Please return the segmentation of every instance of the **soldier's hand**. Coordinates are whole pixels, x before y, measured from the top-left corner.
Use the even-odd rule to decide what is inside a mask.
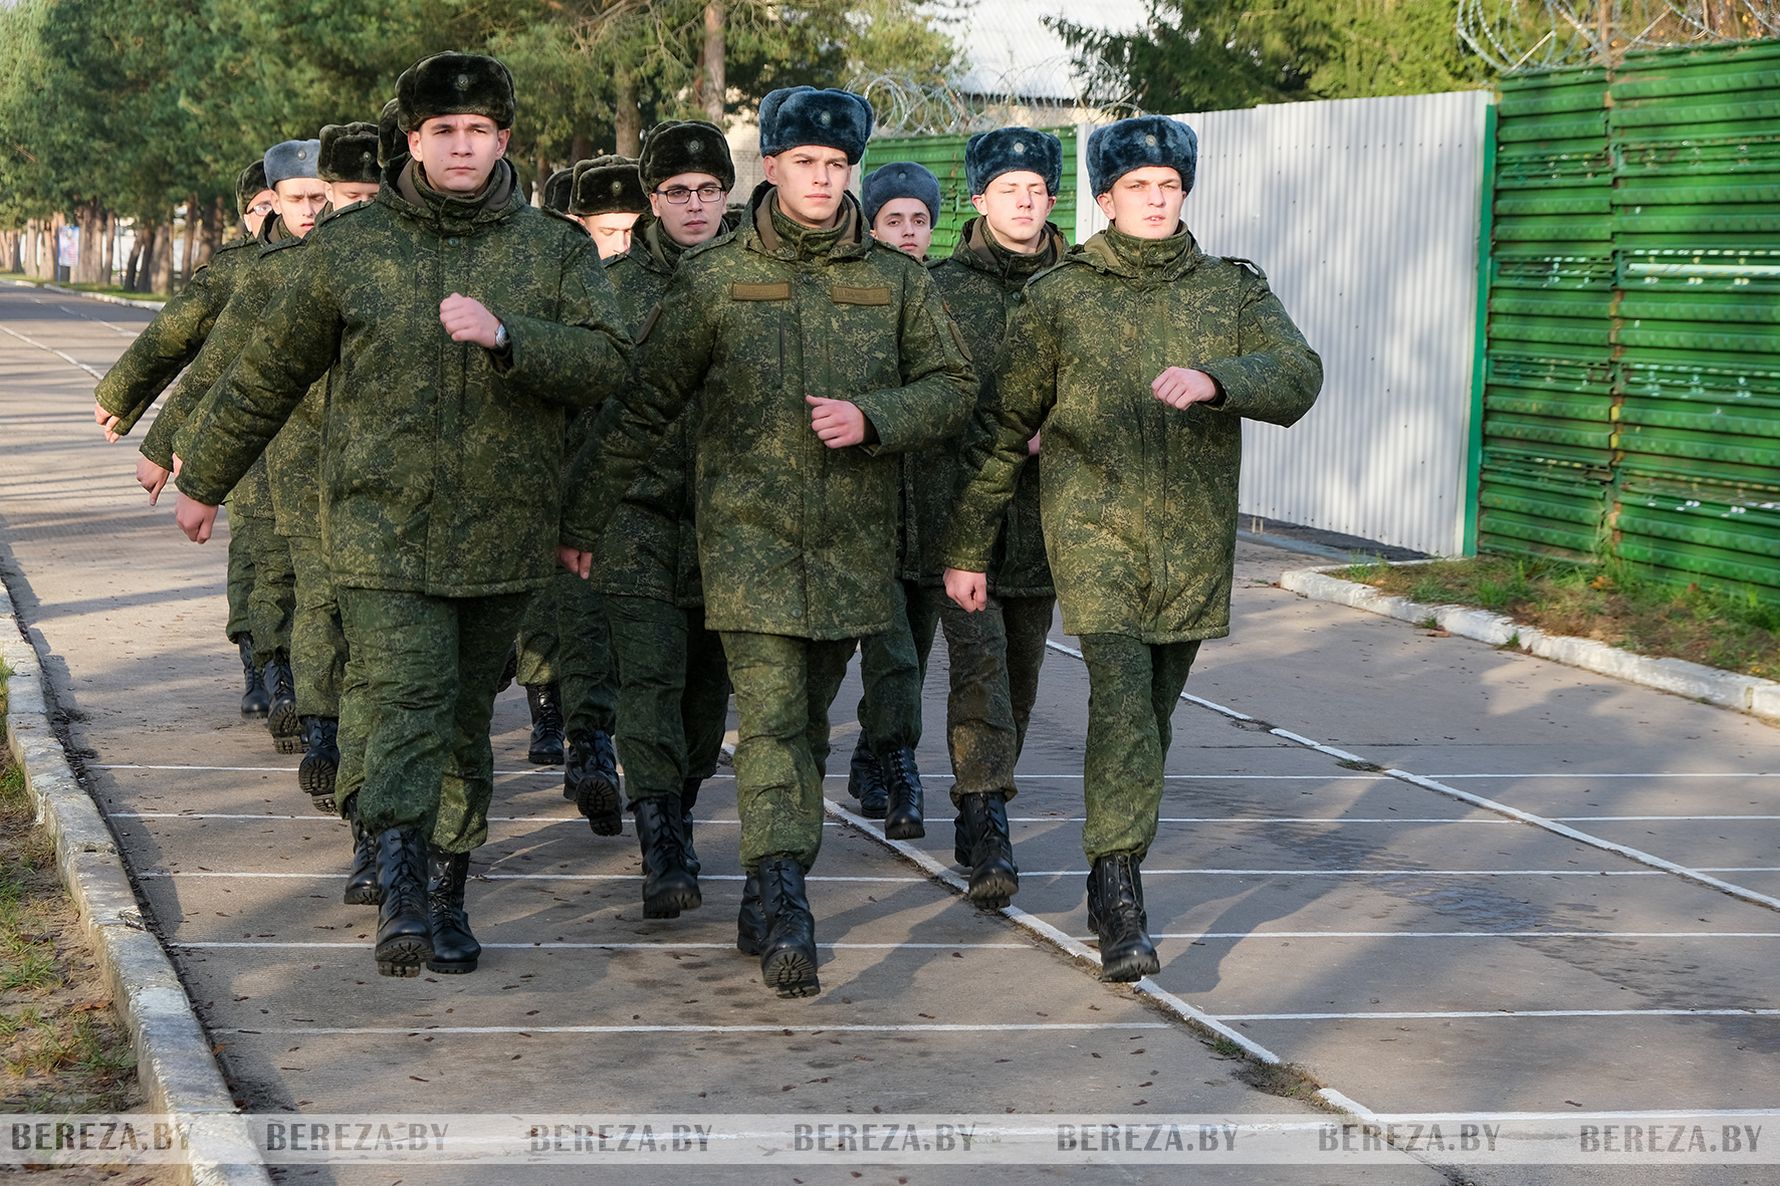
[[[806,395],[806,402],[811,408],[811,427],[829,448],[836,449],[863,444],[866,439],[867,420],[862,410],[852,402]]]
[[[180,493],[177,500],[175,517],[177,524],[190,540],[202,544],[211,538],[218,507],[202,504]]]
[[[173,465],[171,473],[175,479],[181,474],[183,466],[183,460],[176,452],[172,456]]]
[[[1042,433],[1035,433],[1028,442],[1028,456],[1036,456],[1040,453]]]
[[[560,564],[571,573],[583,580],[589,579],[591,571],[592,552],[580,550],[564,545],[559,545],[556,550],[557,558]]]
[[[94,419],[97,424],[103,427],[105,436],[108,442],[114,443],[120,439],[120,435],[116,430],[121,418],[109,412],[96,401],[94,407]]]
[[[501,322],[476,299],[453,292],[440,303],[440,321],[453,341],[474,343],[491,350],[496,349],[496,334]]]
[[[1220,392],[1216,380],[1202,371],[1179,367],[1170,367],[1163,371],[1152,383],[1152,390],[1157,399],[1177,409],[1184,409],[1193,404],[1215,400]]]
[[[150,505],[155,505],[161,492],[169,478],[169,471],[146,457],[139,457],[136,466],[136,481],[148,492]]]
[[[987,597],[986,574],[979,572],[969,572],[947,567],[943,576],[945,591],[954,603],[967,612],[979,612],[985,609]]]

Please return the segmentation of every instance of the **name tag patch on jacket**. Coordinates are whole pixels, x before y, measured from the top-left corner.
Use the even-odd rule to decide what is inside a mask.
[[[791,299],[791,286],[789,282],[764,283],[747,283],[735,282],[730,285],[731,299],[737,301],[785,301]]]
[[[833,286],[831,290],[831,299],[835,304],[863,306],[888,306],[892,304],[892,290],[887,286]]]

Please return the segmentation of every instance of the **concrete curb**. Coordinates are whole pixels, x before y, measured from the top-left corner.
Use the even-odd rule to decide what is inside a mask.
[[[166,300],[140,300],[118,297],[113,295],[84,291],[47,283],[39,283],[23,280],[8,280],[11,285],[88,299],[121,306],[157,311],[163,308]]]
[[[113,836],[96,803],[77,780],[51,722],[50,704],[35,639],[25,640],[8,594],[0,589],[0,657],[11,670],[4,735],[8,749],[23,771],[27,790],[36,802],[39,822],[54,840],[60,874],[77,908],[84,931],[94,947],[108,987],[130,1033],[151,1111],[193,1118],[190,1163],[184,1167],[195,1186],[270,1186],[264,1163],[232,1164],[222,1158],[222,1143],[239,1157],[242,1145],[225,1137],[234,1127],[221,1118],[239,1113],[196,1012],[166,952],[145,922],[131,880]]]
[[[1456,605],[1428,605],[1385,594],[1368,585],[1330,576],[1328,567],[1289,570],[1280,577],[1280,587],[1311,599],[1335,603],[1418,624],[1431,620],[1448,633],[1501,647],[1510,646],[1529,654],[1755,716],[1780,725],[1780,682],[1734,673],[1677,659],[1645,657],[1593,640],[1547,633],[1498,614]]]

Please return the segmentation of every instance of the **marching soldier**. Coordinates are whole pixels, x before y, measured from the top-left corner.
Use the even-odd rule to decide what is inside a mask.
[[[924,268],[874,241],[847,184],[873,126],[870,104],[846,91],[793,87],[772,91],[760,105],[760,144],[767,181],[756,190],[740,230],[684,257],[638,348],[637,366],[621,397],[602,410],[594,438],[578,459],[564,531],[564,562],[586,576],[606,518],[676,418],[698,397],[696,525],[708,625],[721,635],[740,722],[735,767],[746,878],[737,947],[760,956],[763,979],[783,997],[819,992],[815,935],[804,880],[821,844],[823,767],[829,748],[828,712],[856,640],[889,628],[897,560],[899,477],[894,454],[961,432],[975,394],[976,374]]]
[[[633,230],[640,217],[649,210],[635,159],[609,154],[577,163],[572,174],[569,214],[581,222],[595,242],[603,261],[618,258],[629,250]]]
[[[321,522],[355,681],[362,683],[365,728],[362,744],[343,748],[338,794],[357,794],[358,817],[376,840],[381,900],[374,956],[381,975],[473,971],[480,955],[464,903],[470,853],[485,839],[493,768],[488,733],[497,678],[529,596],[550,579],[559,523],[565,414],[598,402],[625,372],[629,342],[589,238],[527,204],[505,153],[516,109],[511,75],[487,56],[441,52],[417,62],[401,79],[400,96],[410,155],[391,161],[376,200],[343,210],[304,251],[303,269],[226,377],[207,430],[197,435],[178,481],[180,527],[195,541],[209,538],[218,499],[238,481],[316,381],[338,364],[327,408]]]
[[[1067,632],[1080,636],[1091,687],[1085,772],[1088,919],[1099,937],[1103,979],[1128,982],[1159,970],[1142,897],[1140,865],[1155,835],[1172,714],[1202,640],[1228,634],[1243,418],[1290,426],[1311,407],[1321,383],[1321,364],[1253,264],[1204,254],[1179,217],[1195,177],[1197,138],[1184,123],[1161,117],[1138,117],[1094,131],[1086,152],[1093,194],[1112,224],[1027,285],[1011,313],[993,396],[967,451],[965,486],[945,549],[947,593],[964,609],[981,612],[987,603],[987,573],[1033,439],[1041,433],[1043,529]]]

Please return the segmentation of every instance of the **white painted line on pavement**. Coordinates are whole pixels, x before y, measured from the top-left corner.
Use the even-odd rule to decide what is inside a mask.
[[[152,870],[135,873],[138,879],[173,879],[218,878],[264,880],[332,880],[345,875],[339,870],[309,872],[265,871],[176,871]],[[510,873],[473,871],[470,875],[472,880],[505,881],[641,881],[642,874],[534,873]],[[811,882],[851,883],[923,883],[928,879],[919,877],[812,875],[805,879]],[[701,874],[699,881],[743,882],[746,878],[741,874]]]
[[[1755,932],[1671,931],[1633,931],[1627,932],[1518,930],[1514,931],[1264,931],[1155,933],[1152,938],[1195,942],[1204,940],[1287,939],[1419,939],[1436,938],[1473,939],[1536,938],[1617,940],[1622,939],[1745,939],[1780,938],[1780,931]]]
[[[95,379],[103,379],[103,373],[59,350],[39,342],[4,325],[0,325],[0,331],[20,340],[27,344],[52,354],[83,371]]]
[[[1741,778],[1761,779],[1780,778],[1780,772],[1760,771],[1720,771],[1716,772],[1609,772],[1605,773],[1573,772],[1549,773],[1481,773],[1439,774],[1430,776],[1444,780],[1504,780],[1509,779],[1558,780],[1602,779],[1607,780]]]
[[[1246,1022],[1265,1021],[1503,1019],[1522,1018],[1593,1018],[1740,1017],[1755,1018],[1780,1017],[1780,1008],[1696,1008],[1600,1010],[1518,1010],[1434,1011],[1371,1011],[1290,1013],[1222,1014],[1224,1020]]]
[[[368,1036],[492,1035],[649,1034],[703,1034],[954,1033],[1046,1032],[1157,1030],[1172,1028],[1165,1022],[1101,1022],[1079,1023],[1056,1022],[1052,1023],[980,1023],[780,1025],[776,1024],[682,1025],[456,1026],[408,1027],[350,1026],[277,1027],[219,1029],[211,1032],[238,1035],[320,1036],[327,1035]]]
[[[94,322],[107,328],[122,336],[133,339],[139,335],[140,327],[136,329],[127,328],[97,317],[65,304],[57,304],[56,307],[67,313]]]
[[[1358,868],[1332,869],[1159,868],[1142,870],[1146,878],[1181,876],[1263,877],[1663,877],[1663,870],[1489,869]],[[276,871],[150,870],[136,874],[141,879],[200,878],[268,879],[329,879],[344,875],[338,870],[308,872]],[[597,881],[641,881],[642,874],[554,873],[509,873],[474,870],[470,876],[476,880]],[[811,875],[806,879],[813,882],[856,883],[922,883],[927,877]],[[1088,869],[1022,870],[1022,878],[1054,878],[1087,877]],[[1780,867],[1709,867],[1703,872],[1744,873],[1780,873]],[[701,881],[744,881],[742,874],[700,874]]]
[[[735,943],[668,941],[655,942],[578,942],[560,941],[498,942],[482,941],[479,945],[485,950],[626,950],[674,952],[696,950],[736,951]],[[925,942],[885,943],[819,942],[816,947],[829,950],[936,951],[963,950],[1039,950],[1029,943],[935,943]],[[169,941],[171,946],[189,949],[338,949],[365,950],[372,942],[368,939],[356,942],[330,941]]]
[[[1277,817],[1267,816],[1159,817],[1159,824],[1414,825],[1437,825],[1452,824],[1506,826],[1520,822],[1494,815],[1458,817]],[[249,813],[117,810],[106,813],[113,819],[180,820],[344,821],[318,813]],[[1558,822],[1759,822],[1780,821],[1780,815],[1593,815],[1548,817]],[[491,823],[586,824],[583,816],[514,816],[490,815],[485,818]],[[1086,817],[1009,817],[1009,823],[1032,824],[1084,824]],[[735,817],[696,818],[696,826],[718,825],[735,826],[741,822]],[[953,826],[954,821],[943,816],[927,819],[927,826]],[[824,826],[835,827],[844,826],[838,821],[826,821]]]

